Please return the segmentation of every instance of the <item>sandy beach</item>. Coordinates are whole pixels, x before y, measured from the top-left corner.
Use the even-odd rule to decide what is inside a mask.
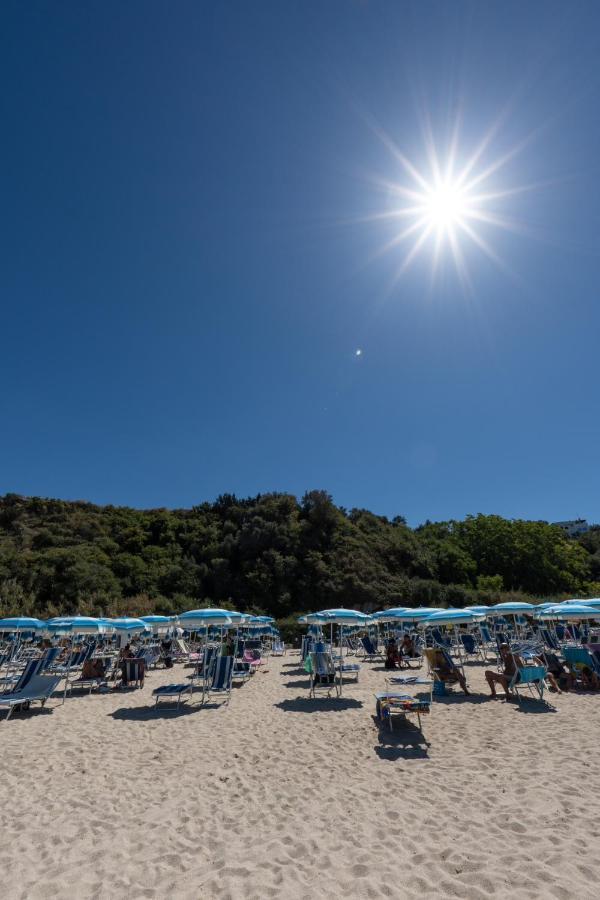
[[[467,666],[472,698],[458,693],[434,703],[422,736],[414,726],[380,729],[374,718],[374,692],[385,688],[385,672],[380,662],[363,664],[358,684],[348,683],[341,700],[308,700],[308,683],[296,652],[272,659],[249,683],[234,690],[229,706],[185,707],[178,713],[152,708],[152,687],[182,679],[183,667],[150,672],[143,690],[77,697],[0,723],[3,793],[0,858],[4,900],[155,898],[372,898],[596,898],[600,876],[598,798],[600,794],[600,696],[589,694],[548,695],[549,704],[526,700],[521,704],[487,700],[482,665]]]

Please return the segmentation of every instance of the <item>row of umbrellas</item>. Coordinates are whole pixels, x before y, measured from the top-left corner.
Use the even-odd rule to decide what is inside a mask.
[[[52,634],[106,634],[123,633],[128,635],[162,631],[172,627],[179,627],[189,630],[205,629],[209,627],[232,628],[246,628],[258,633],[268,633],[272,631],[275,620],[268,616],[255,616],[222,609],[199,609],[186,612],[174,617],[155,615],[138,617],[103,618],[80,616],[55,617],[46,621],[31,617],[11,617],[0,619],[0,632],[46,632]]]
[[[572,599],[557,603],[532,604],[522,601],[511,601],[488,606],[470,606],[459,609],[443,609],[423,607],[413,608],[400,607],[387,609],[368,615],[355,610],[343,609],[329,609],[301,616],[298,621],[303,624],[316,625],[336,624],[340,625],[357,626],[381,623],[400,623],[430,625],[446,625],[473,624],[490,617],[530,615],[539,620],[556,620],[577,621],[600,618],[600,597],[591,599]]]

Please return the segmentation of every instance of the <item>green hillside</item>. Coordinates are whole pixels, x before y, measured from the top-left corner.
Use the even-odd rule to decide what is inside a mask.
[[[146,510],[7,495],[0,499],[0,611],[4,614],[20,612],[44,616],[66,612],[143,613],[153,611],[171,613],[206,602],[262,611],[282,618],[298,611],[342,605],[370,610],[388,605],[441,604],[463,605],[481,599],[490,601],[509,591],[541,597],[600,592],[600,528],[576,541],[565,537],[559,528],[547,524],[479,515],[460,521],[427,524],[412,530],[401,517],[390,520],[362,509],[345,510],[335,506],[327,492],[311,491],[300,500],[285,494],[268,494],[242,500],[230,495],[184,510]]]

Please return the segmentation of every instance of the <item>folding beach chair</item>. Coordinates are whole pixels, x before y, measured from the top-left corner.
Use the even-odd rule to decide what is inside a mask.
[[[361,666],[357,663],[348,663],[342,662],[341,657],[336,664],[337,671],[341,674],[341,677],[346,676],[350,676],[355,675],[354,680],[358,683],[360,670]]]
[[[98,688],[107,683],[111,676],[115,658],[111,656],[105,657],[97,657],[96,659],[100,661],[103,667],[102,674],[86,677],[83,676],[83,669],[81,675],[77,678],[71,679],[67,678],[66,689],[71,695],[73,688],[89,688],[90,695],[94,688]]]
[[[37,675],[33,675],[25,686],[20,690],[0,695],[0,709],[5,708],[9,711],[5,721],[11,718],[12,710],[21,708],[28,709],[31,703],[35,701],[40,701],[42,706],[52,694],[61,680],[61,676]]]
[[[451,638],[444,636],[438,628],[431,629],[431,634],[434,642],[434,646],[444,649],[450,653],[452,651],[453,647]]]
[[[330,653],[318,652],[313,652],[310,656],[311,661],[310,684],[309,696],[315,698],[318,691],[326,691],[328,698],[334,690],[337,697],[340,695],[339,685],[334,661]]]
[[[250,664],[241,660],[234,658],[232,677],[233,682],[239,682],[244,683],[252,677],[253,671]]]
[[[536,692],[541,700],[543,696],[547,671],[546,666],[540,666],[528,665],[526,666],[517,668],[509,684],[509,691],[514,690],[520,703],[522,698],[519,689],[524,686],[528,688],[532,694]]]
[[[473,634],[467,633],[460,633],[460,640],[463,646],[467,658],[481,658],[485,663],[486,659],[485,655],[482,651],[482,647]]]
[[[234,658],[231,656],[219,656],[216,660],[213,676],[209,685],[205,687],[203,697],[203,702],[206,697],[210,698],[214,695],[226,695],[226,703],[230,697],[232,686],[233,668]]]
[[[564,646],[562,649],[563,656],[569,669],[581,683],[585,674],[584,670],[589,670],[591,674],[600,678],[600,663],[596,654],[583,647],[570,647]]]
[[[452,660],[447,651],[441,648],[425,648],[423,651],[428,664],[428,670],[434,681],[433,689],[433,693],[445,693],[445,686],[453,686],[459,683],[459,679],[458,675],[453,672],[459,668],[456,663]],[[443,659],[445,671],[444,673],[441,664],[440,655]],[[440,684],[440,689],[435,687]]]
[[[143,688],[144,684],[145,670],[145,664],[143,659],[139,658],[130,658],[119,661],[122,678],[122,685],[128,687]]]
[[[5,693],[15,693],[25,688],[32,678],[40,673],[44,663],[44,656],[38,658],[30,659],[20,673],[5,679]]]
[[[363,660],[383,659],[383,654],[373,643],[369,636],[361,636],[361,642],[364,651],[363,656]]]
[[[281,656],[285,655],[286,650],[284,641],[277,641],[273,644],[271,652],[273,656]]]
[[[189,682],[168,685],[164,685],[153,690],[152,694],[155,698],[155,708],[160,701],[168,701],[177,698],[176,709],[178,709],[183,699],[189,699],[193,696],[194,685],[192,680],[187,681]]]

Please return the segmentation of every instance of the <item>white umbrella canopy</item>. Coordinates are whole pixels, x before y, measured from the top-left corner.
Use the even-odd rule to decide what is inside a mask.
[[[600,608],[600,598],[591,598],[587,599],[574,599],[563,601],[559,604],[553,604],[556,605],[565,606],[565,607],[573,605],[583,605],[587,607],[596,608]]]
[[[398,617],[407,612],[411,612],[405,607],[396,607],[394,608],[389,608],[372,614],[372,618],[378,622],[383,624],[398,621]]]
[[[580,604],[571,603],[567,605],[561,604],[548,607],[541,611],[537,616],[538,619],[545,620],[581,621],[600,618],[600,609]]]
[[[45,629],[45,624],[43,621],[33,617],[16,616],[14,617],[7,617],[0,620],[0,631],[5,632],[38,631]]]
[[[106,634],[113,630],[108,621],[101,618],[82,616],[64,616],[51,619],[47,621],[48,629],[54,633],[59,633],[79,635],[86,634]]]
[[[223,609],[213,608],[206,608],[187,611],[181,614],[177,617],[178,622],[185,628],[189,630],[194,630],[198,628],[207,628],[212,625],[227,627],[232,624],[232,619],[229,611]]]
[[[498,603],[488,608],[487,616],[498,616],[507,615],[511,616],[527,614],[533,614],[536,609],[536,605],[522,601],[507,601],[509,602]]]
[[[419,622],[419,627],[430,627],[440,625],[476,624],[484,620],[484,616],[464,609],[447,609],[445,610],[439,610],[431,614]]]

